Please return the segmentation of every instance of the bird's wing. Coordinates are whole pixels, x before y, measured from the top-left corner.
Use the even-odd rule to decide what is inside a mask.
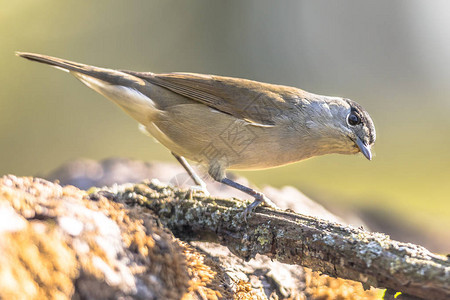
[[[283,117],[283,112],[294,108],[295,104],[300,98],[304,97],[307,92],[291,87],[262,83],[254,81],[242,79],[218,76],[189,73],[172,73],[162,74],[146,73],[127,71],[122,71],[141,78],[151,83],[165,88],[171,91],[225,113],[232,115],[237,118],[253,123],[254,125],[269,126],[276,124],[277,120]]]

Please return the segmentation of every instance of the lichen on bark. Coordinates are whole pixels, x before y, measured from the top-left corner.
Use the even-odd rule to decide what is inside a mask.
[[[236,199],[223,199],[194,194],[163,185],[156,180],[135,185],[126,185],[97,190],[96,193],[108,196],[116,201],[132,205],[142,205],[154,211],[163,223],[169,227],[177,236],[189,240],[213,240],[225,245],[236,255],[246,260],[253,258],[258,253],[285,263],[301,265],[332,276],[359,281],[366,287],[372,286],[392,289],[423,298],[444,299],[450,297],[450,263],[448,257],[433,254],[424,248],[416,245],[394,241],[384,234],[368,232],[360,229],[290,212],[280,211],[259,206],[246,223],[241,215],[246,203]]]

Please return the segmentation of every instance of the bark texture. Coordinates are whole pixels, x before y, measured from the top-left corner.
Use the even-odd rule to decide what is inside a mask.
[[[133,185],[124,185],[91,191],[91,198],[95,199],[101,196],[123,203],[144,206],[152,210],[179,238],[191,240],[216,241],[226,246],[236,255],[246,260],[254,258],[256,254],[266,255],[270,258],[284,263],[301,265],[331,276],[358,281],[368,288],[372,286],[390,289],[425,299],[450,299],[450,262],[448,257],[437,255],[420,246],[391,240],[388,236],[381,233],[368,232],[364,230],[290,212],[272,210],[259,206],[245,224],[241,214],[246,204],[239,200],[231,199],[223,199],[193,195],[187,191],[172,188],[154,181]]]
[[[64,186],[38,178],[7,176],[0,177],[0,299],[120,299],[217,300],[221,299],[252,300],[379,299],[380,291],[373,289],[365,292],[358,282],[332,278],[295,265],[288,265],[261,255],[247,263],[231,253],[227,248],[216,243],[198,241],[189,243],[176,238],[153,211],[143,205],[136,205],[136,200],[144,198],[123,190],[134,190],[132,185],[112,187],[107,195],[119,199],[126,195],[131,205],[111,201],[97,193],[91,194],[72,186]],[[165,193],[161,199],[172,194]],[[155,196],[160,192],[154,190]]]

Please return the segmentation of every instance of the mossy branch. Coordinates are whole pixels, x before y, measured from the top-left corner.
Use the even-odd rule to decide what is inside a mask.
[[[192,196],[187,192],[152,181],[140,184],[118,186],[92,191],[91,195],[93,199],[102,195],[121,203],[149,207],[179,238],[215,241],[226,246],[237,256],[247,260],[258,254],[264,255],[284,263],[301,265],[331,276],[362,282],[365,287],[374,287],[387,288],[425,299],[450,299],[450,261],[448,257],[433,254],[421,246],[391,240],[387,235],[367,231],[291,212],[273,210],[263,207],[258,207],[245,224],[242,217],[242,211],[248,203],[233,199],[222,199],[197,195]]]

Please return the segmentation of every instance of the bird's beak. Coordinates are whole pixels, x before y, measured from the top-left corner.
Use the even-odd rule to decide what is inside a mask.
[[[358,136],[356,139],[356,144],[360,150],[363,155],[369,160],[373,159],[372,158],[372,154],[370,148],[370,146],[366,145]]]

